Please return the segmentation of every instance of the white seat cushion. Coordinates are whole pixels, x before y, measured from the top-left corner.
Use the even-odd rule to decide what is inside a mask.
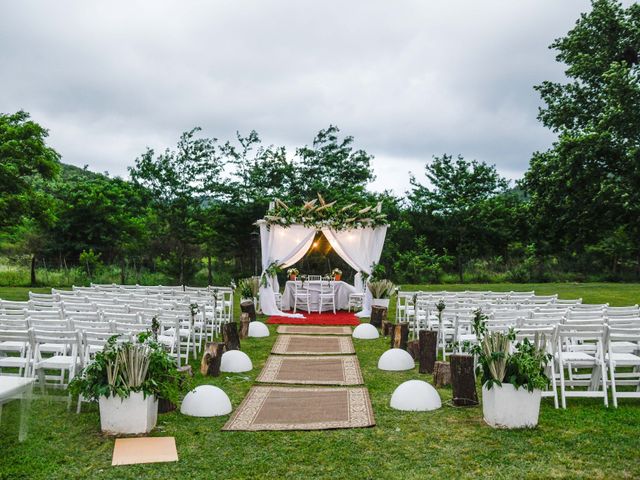
[[[563,361],[568,362],[577,363],[581,362],[588,363],[594,363],[596,358],[583,352],[562,352],[561,355]]]
[[[636,355],[629,353],[613,353],[613,358],[614,364],[619,365],[640,365],[640,357]],[[606,357],[607,361],[609,359],[609,355],[607,353]]]

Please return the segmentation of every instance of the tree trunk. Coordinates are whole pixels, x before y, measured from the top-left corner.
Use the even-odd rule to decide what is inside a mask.
[[[160,414],[170,412],[176,410],[177,406],[170,401],[164,398],[160,397],[158,400],[158,413]],[[180,388],[182,389],[186,379],[193,376],[192,366],[187,365],[176,368],[180,376],[179,383]]]
[[[30,276],[30,280],[31,286],[36,286],[37,282],[36,275],[36,258],[35,254],[33,254],[31,259]]]
[[[126,269],[125,260],[124,256],[122,256],[120,262],[120,281],[121,285],[127,284],[126,283]]]
[[[229,322],[224,324],[222,328],[223,337],[223,341],[226,346],[226,350],[240,350],[240,342],[237,325],[235,322]]]
[[[419,358],[419,344],[418,340],[412,340],[407,343],[407,350],[414,360],[418,360]]]
[[[426,330],[421,330],[419,333],[419,373],[433,373],[437,355],[437,341],[438,335],[436,331]]]
[[[387,307],[375,305],[371,307],[370,325],[371,324],[377,328],[381,328],[383,321],[387,320],[388,311]]]
[[[255,304],[251,301],[247,301],[249,300],[241,302],[240,306],[241,310],[242,313],[246,313],[249,315],[250,319],[252,322],[256,320],[256,315]]]
[[[211,255],[207,255],[207,281],[209,286],[213,284],[212,275],[212,266]]]
[[[435,361],[434,372],[433,374],[435,386],[439,388],[451,384],[451,370],[449,362],[437,361],[436,363]]]
[[[407,322],[400,322],[402,323],[395,324],[391,332],[391,337],[390,348],[399,348],[407,350],[408,335],[409,331]]]
[[[179,283],[180,285],[184,285],[184,256],[182,252],[180,253],[179,262],[180,265],[179,270]]]
[[[240,317],[240,332],[239,336],[241,340],[248,337],[249,325],[250,321],[250,315],[247,313],[242,313]]]
[[[201,375],[212,376],[218,376],[220,372],[221,359],[225,345],[224,343],[212,342],[214,343],[207,343],[201,362],[200,369]]]
[[[382,322],[381,329],[383,338],[384,337],[390,336],[393,328],[393,323],[387,320],[383,320]]]
[[[474,370],[474,360],[472,355],[466,354],[453,354],[450,356],[451,378],[453,397],[453,404],[456,406],[470,406],[479,404],[476,390],[476,384]]]

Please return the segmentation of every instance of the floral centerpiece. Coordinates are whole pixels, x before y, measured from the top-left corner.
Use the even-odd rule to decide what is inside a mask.
[[[334,268],[331,273],[331,275],[335,281],[339,281],[341,280],[342,272],[340,269],[336,268]]]
[[[297,277],[299,274],[299,270],[296,268],[289,268],[287,271],[287,276],[288,276],[290,280],[295,281]]]

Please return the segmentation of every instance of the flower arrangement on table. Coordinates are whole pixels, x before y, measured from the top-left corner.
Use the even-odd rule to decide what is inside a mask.
[[[341,280],[342,272],[340,269],[336,268],[334,268],[331,273],[332,278],[336,281],[340,281]]]
[[[287,271],[287,276],[288,276],[290,280],[296,280],[296,279],[299,274],[299,270],[296,268],[289,268]]]
[[[374,227],[387,224],[386,214],[382,212],[382,202],[378,202],[375,206],[363,206],[356,203],[352,203],[345,205],[337,205],[337,201],[327,202],[320,194],[316,194],[319,198],[305,202],[302,206],[289,206],[277,198],[273,206],[267,213],[264,218],[268,225],[279,225],[285,227],[295,224],[301,224],[307,227],[321,228],[329,227],[337,231],[365,227]]]

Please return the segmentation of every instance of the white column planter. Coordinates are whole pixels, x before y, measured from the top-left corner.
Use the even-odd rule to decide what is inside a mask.
[[[482,391],[483,414],[485,422],[489,425],[495,428],[505,428],[509,429],[520,428],[532,428],[537,426],[539,414],[541,398],[541,390],[537,389],[531,392],[522,387],[517,389],[511,384],[503,383],[501,387],[494,384],[490,390],[484,384]]]
[[[373,298],[372,301],[372,306],[380,306],[387,307],[388,309],[390,300],[389,298],[384,298],[376,299],[378,298]]]
[[[156,425],[158,412],[158,402],[155,396],[147,396],[145,399],[143,392],[132,392],[129,397],[123,399],[120,396],[100,397],[99,402],[101,429],[104,433],[115,435],[118,434],[138,434],[150,432]]]

